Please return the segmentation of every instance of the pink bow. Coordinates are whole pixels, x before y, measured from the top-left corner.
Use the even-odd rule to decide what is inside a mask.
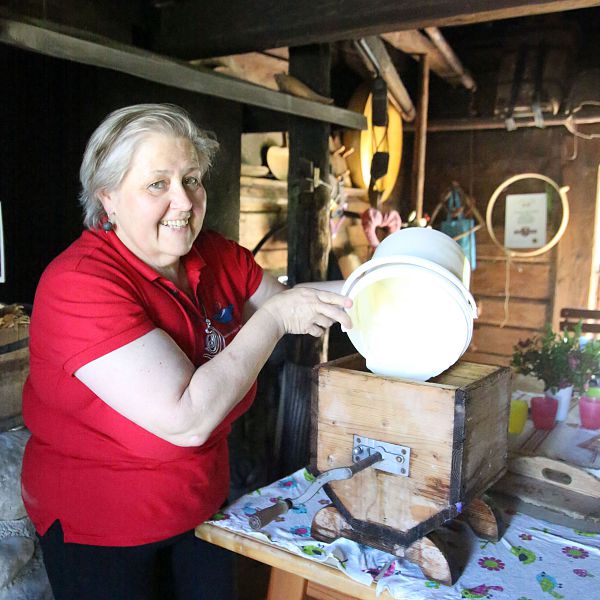
[[[370,208],[362,213],[361,220],[364,232],[371,247],[375,248],[379,245],[380,241],[376,233],[376,229],[378,228],[387,230],[386,236],[400,229],[402,222],[398,211],[394,210],[384,213],[374,208]]]

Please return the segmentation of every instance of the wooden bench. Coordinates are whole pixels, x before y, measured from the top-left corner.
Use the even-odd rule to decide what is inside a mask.
[[[582,320],[582,332],[585,333],[600,334],[600,310],[583,309],[575,308],[563,308],[560,312],[560,330],[573,331],[575,326]]]

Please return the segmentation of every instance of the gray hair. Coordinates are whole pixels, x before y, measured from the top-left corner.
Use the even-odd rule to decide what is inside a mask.
[[[207,171],[219,145],[211,134],[198,128],[184,109],[172,104],[138,104],[119,109],[109,114],[94,131],[87,144],[80,169],[80,180],[82,187],[79,200],[83,209],[84,225],[89,228],[99,227],[105,212],[98,195],[101,189],[112,190],[117,189],[129,168],[135,150],[144,137],[153,133],[160,133],[188,139],[194,145],[203,174]]]

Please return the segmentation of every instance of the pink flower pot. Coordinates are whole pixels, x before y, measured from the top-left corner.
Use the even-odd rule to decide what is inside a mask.
[[[600,429],[600,398],[596,398],[585,396],[581,396],[579,399],[579,406],[581,425],[582,428],[594,430]]]
[[[554,428],[558,406],[558,399],[546,396],[540,396],[531,398],[531,416],[535,429],[549,430]]]

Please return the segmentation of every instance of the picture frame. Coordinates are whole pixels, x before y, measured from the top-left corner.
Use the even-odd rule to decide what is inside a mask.
[[[527,193],[525,194],[507,194],[506,199],[505,226],[505,235],[504,246],[508,248],[525,249],[541,248],[546,244],[547,212],[547,193]]]

